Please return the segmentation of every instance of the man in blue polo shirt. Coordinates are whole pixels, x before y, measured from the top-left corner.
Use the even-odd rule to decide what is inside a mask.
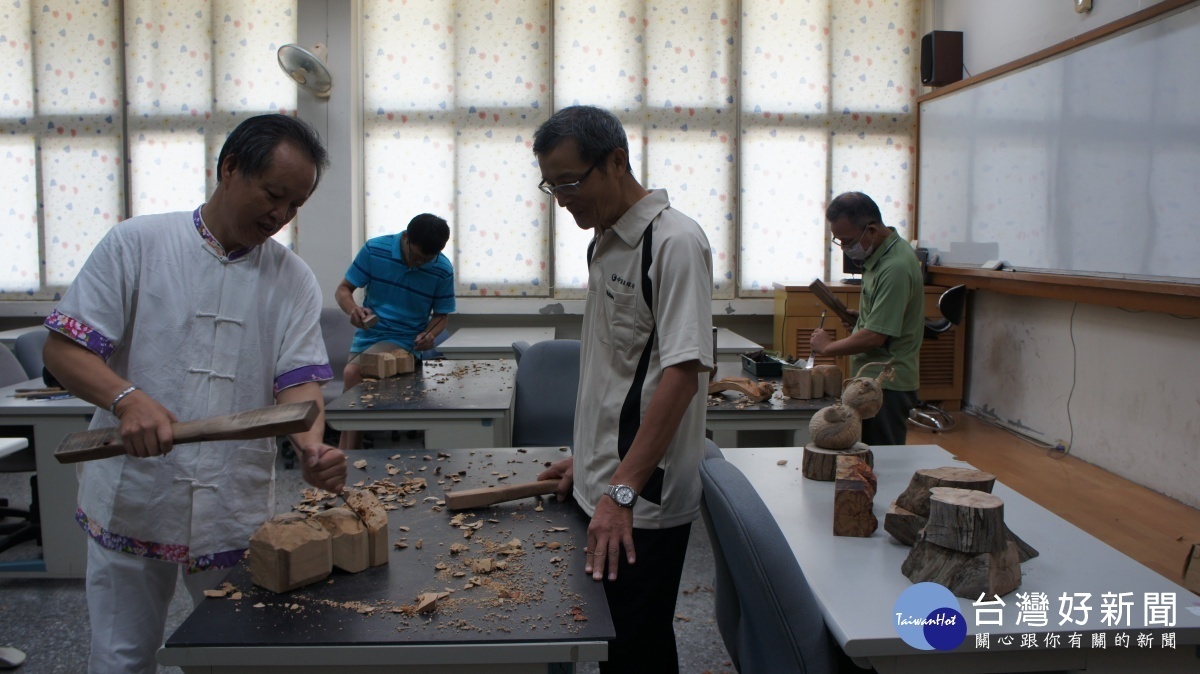
[[[402,233],[371,238],[357,255],[335,293],[336,302],[358,329],[351,347],[349,361],[342,374],[346,391],[362,381],[359,358],[365,353],[379,353],[402,348],[415,354],[433,347],[435,338],[447,326],[448,315],[455,310],[453,266],[442,252],[449,238],[449,227],[444,219],[426,213],[415,216]],[[359,447],[361,440],[360,432],[342,432],[340,447],[346,449]],[[363,306],[356,304],[353,294],[357,288],[366,288]]]

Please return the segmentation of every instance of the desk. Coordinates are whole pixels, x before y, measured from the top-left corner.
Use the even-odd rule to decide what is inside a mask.
[[[741,363],[740,354],[761,351],[764,347],[726,328],[717,328],[717,362],[726,362]]]
[[[512,482],[533,481],[544,463],[564,455],[558,448],[476,450],[425,461],[419,453],[374,450],[355,453],[369,461],[365,471],[351,468],[350,481],[388,478],[386,464],[402,466],[428,481],[428,490],[411,495],[418,504],[389,512],[389,538],[393,544],[405,537],[408,548],[391,548],[389,563],[351,575],[335,569],[329,579],[280,596],[252,585],[244,564],[233,571],[228,580],[244,594],[242,599],[205,599],[168,639],[158,655],[159,664],[182,667],[185,672],[247,672],[258,666],[290,672],[342,671],[403,672],[547,672],[548,663],[604,660],[614,633],[602,586],[583,573],[587,519],[571,500],[561,504],[551,497],[541,499],[545,511],[535,512],[533,498],[470,512],[465,521],[483,523],[470,539],[450,523],[451,511],[435,512],[425,495],[442,497],[441,478],[465,470],[459,489],[498,484],[493,471],[509,475]],[[397,606],[414,604],[417,594],[454,588],[455,592],[432,614],[412,617],[391,611]],[[467,558],[507,559],[508,568],[485,575],[472,572]],[[495,550],[514,538],[522,540],[524,553],[506,557]],[[521,599],[499,599],[500,588],[520,591]],[[451,543],[465,543],[471,550],[455,556],[449,553]],[[378,607],[370,616],[345,605]],[[485,584],[465,589],[471,576],[483,578]],[[570,611],[578,606],[587,620],[578,621]],[[391,479],[399,485],[404,472]],[[436,572],[438,562],[449,568]]]
[[[80,578],[84,576],[86,557],[86,537],[75,520],[78,485],[75,466],[59,464],[54,458],[54,452],[67,434],[87,429],[96,407],[78,398],[54,400],[25,400],[12,397],[17,388],[40,388],[46,386],[40,378],[0,389],[0,425],[33,426],[43,544],[41,561],[30,563],[13,563],[7,568],[0,563],[0,577]]]
[[[1098,540],[997,481],[992,492],[1004,501],[1005,521],[1012,530],[1040,552],[1040,556],[1021,564],[1022,586],[1004,597],[1003,626],[977,626],[973,600],[960,599],[958,609],[967,620],[968,634],[962,645],[952,652],[920,651],[904,643],[895,631],[893,607],[900,594],[912,585],[899,570],[910,549],[896,542],[881,528],[886,506],[904,490],[914,470],[952,465],[970,467],[935,445],[874,447],[878,492],[873,506],[881,527],[870,538],[832,537],[833,483],[804,480],[797,459],[778,467],[779,458],[796,459],[794,452],[779,448],[747,449],[726,453],[726,458],[745,474],[774,516],[813,589],[829,629],[849,657],[868,662],[880,672],[1014,672],[1081,669],[1112,672],[1197,670],[1196,644],[1200,642],[1200,614],[1200,603],[1194,595]],[[1145,592],[1175,592],[1177,607],[1175,628],[1145,627],[1143,597]],[[1129,626],[1113,629],[1100,622],[1101,594],[1133,592],[1134,605]],[[1044,592],[1050,601],[1046,628],[1017,623],[1017,593]],[[1059,625],[1059,597],[1064,593],[1092,593],[1090,617],[1084,625]],[[1091,633],[1106,632],[1108,649],[1091,648]],[[1128,649],[1113,646],[1113,636],[1121,631],[1133,637]],[[1159,648],[1162,633],[1175,632],[1176,650]],[[1154,634],[1154,648],[1137,647],[1137,636],[1142,633]],[[1047,648],[1041,644],[1048,633],[1060,634],[1062,646]],[[1073,631],[1083,634],[1082,648],[1070,649],[1066,639]],[[977,648],[974,635],[983,632],[990,634],[990,649]],[[1038,647],[1021,648],[1023,634],[1035,634]],[[1015,638],[1012,646],[996,643],[1005,634]]]
[[[0,331],[0,343],[9,348],[10,350],[14,348],[17,338],[24,334],[45,329],[43,325],[40,323],[35,325]]]
[[[831,397],[806,400],[794,400],[783,395],[781,377],[757,377],[743,370],[739,359],[737,363],[719,362],[717,368],[717,379],[729,377],[743,377],[775,383],[776,390],[772,397],[761,403],[750,403],[741,393],[727,392],[709,396],[706,421],[707,428],[713,432],[713,440],[720,448],[735,448],[739,446],[736,432],[755,430],[781,430],[789,432],[788,441],[791,447],[803,447],[809,441],[809,423],[814,414],[824,407],[834,404],[835,399]]]
[[[546,328],[530,327],[514,327],[512,328],[459,328],[447,339],[435,348],[449,359],[460,360],[481,360],[507,358],[513,358],[512,342],[523,341],[531,343],[555,339],[555,329],[551,327]]]
[[[326,406],[325,419],[334,429],[365,431],[390,430],[424,430],[426,449],[449,449],[510,446],[511,409],[516,366],[511,360],[486,360],[482,361],[426,361],[415,372],[379,380],[367,380],[347,391]],[[367,407],[361,398],[365,394],[373,394],[372,407]]]

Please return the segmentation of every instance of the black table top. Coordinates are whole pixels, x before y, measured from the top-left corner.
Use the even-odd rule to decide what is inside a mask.
[[[482,523],[469,539],[450,521],[457,513],[435,507],[446,486],[460,489],[534,481],[543,464],[567,455],[558,448],[464,450],[451,454],[409,450],[365,450],[353,452],[350,460],[367,459],[366,469],[350,468],[350,483],[388,479],[388,464],[401,469],[390,481],[399,485],[410,471],[412,478],[426,478],[427,489],[408,496],[416,504],[389,511],[389,563],[353,575],[337,569],[325,580],[281,595],[253,585],[245,561],[227,578],[242,598],[206,598],[168,639],[164,647],[468,644],[611,640],[614,633],[602,585],[583,573],[587,518],[571,500],[560,504],[552,496],[466,511],[465,524]],[[400,613],[402,605],[414,606],[420,593],[454,590],[430,615]],[[485,557],[506,561],[508,568],[487,574],[473,573],[469,560]],[[514,538],[521,540],[523,553],[505,557],[500,551]],[[451,555],[450,546],[455,543],[467,544],[469,550]],[[473,576],[485,583],[466,588]],[[465,471],[456,485],[449,476]],[[408,544],[403,550],[393,546],[400,540]]]
[[[718,362],[716,379],[735,377],[745,378],[773,383],[776,389],[771,397],[759,403],[752,402],[739,392],[727,391],[708,396],[708,414],[719,413],[766,414],[774,412],[797,411],[815,411],[834,404],[836,399],[830,396],[805,400],[792,399],[784,395],[782,389],[782,377],[758,377],[744,370],[740,363]]]
[[[511,403],[516,370],[515,362],[510,360],[437,360],[423,362],[414,372],[378,380],[367,380],[350,389],[326,406],[326,413],[368,412],[373,411],[486,410],[507,410]]]

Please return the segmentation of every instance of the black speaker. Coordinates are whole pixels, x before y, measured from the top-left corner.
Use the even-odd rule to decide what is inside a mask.
[[[963,33],[958,31],[933,31],[923,36],[921,44],[921,83],[928,86],[942,86],[962,80],[963,67]]]

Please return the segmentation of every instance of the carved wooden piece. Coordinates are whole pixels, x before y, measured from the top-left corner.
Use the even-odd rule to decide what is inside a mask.
[[[554,494],[559,484],[559,480],[555,479],[522,484],[498,486],[459,491],[445,491],[445,500],[447,508],[451,510],[461,510],[486,506],[534,496]]]
[[[809,427],[812,445],[826,449],[835,450],[849,449],[861,440],[862,421],[851,408],[839,403],[819,409],[810,420]]]
[[[370,540],[368,531],[360,519],[348,507],[337,507],[318,513],[313,517],[331,536],[333,565],[349,573],[357,573],[369,567],[369,548]]]
[[[415,371],[415,357],[405,349],[396,349],[391,351],[375,353],[364,353],[358,358],[361,376],[380,379]]]
[[[817,365],[813,368],[814,376],[821,376],[823,384],[823,396],[835,397],[839,395],[843,387],[843,376],[841,370],[836,365],[828,364]]]
[[[896,500],[896,505],[917,515],[929,517],[929,490],[935,487],[951,487],[976,490],[991,493],[996,477],[989,473],[972,469],[953,467],[942,467],[931,469],[922,469],[915,472],[907,488]]]
[[[784,366],[782,370],[782,393],[790,399],[806,400],[817,396],[812,396],[813,384],[813,370],[796,367]]]
[[[971,554],[945,548],[921,539],[913,547],[901,569],[905,576],[913,583],[926,582],[936,582],[948,588],[955,596],[976,600],[981,593],[989,597],[996,595],[1002,596],[1019,587],[1021,576],[1016,543],[1007,542],[1002,552]]]
[[[302,432],[311,428],[319,412],[317,404],[311,401],[265,407],[231,414],[172,424],[175,445],[200,442],[239,439],[255,439]],[[59,463],[65,464],[119,456],[127,453],[117,427],[73,433],[67,436],[55,451],[55,457]]]
[[[945,487],[935,487],[930,490],[929,513],[928,520],[922,534],[922,539],[943,547],[967,553],[1001,552],[1007,544],[1006,531],[1003,519],[1003,501],[992,494],[980,491]]]
[[[915,514],[900,507],[893,501],[885,514],[884,521],[884,529],[898,541],[909,546],[914,545],[919,538],[921,529],[925,526],[926,518]]]
[[[878,526],[878,521],[873,512],[873,499],[877,489],[877,482],[871,467],[860,457],[843,455],[836,458],[836,470],[833,531],[835,536],[867,537],[874,533]]]
[[[346,497],[347,504],[360,516],[368,532],[368,560],[371,567],[388,563],[389,547],[387,526],[388,522],[387,514],[382,503],[368,490],[347,490]]]
[[[735,391],[741,393],[754,402],[761,402],[771,397],[774,392],[774,385],[769,382],[763,382],[737,377],[728,377],[712,382],[708,386],[708,394],[712,394],[727,391]]]
[[[276,593],[283,593],[324,579],[332,571],[332,540],[328,532],[319,524],[298,513],[278,515],[262,525],[250,539],[249,556],[250,575],[254,583]]]
[[[868,446],[860,442],[848,449],[840,450],[825,449],[810,443],[804,447],[802,459],[802,473],[804,477],[818,481],[835,481],[839,458],[845,456],[862,458],[869,466],[873,466],[873,454]]]

